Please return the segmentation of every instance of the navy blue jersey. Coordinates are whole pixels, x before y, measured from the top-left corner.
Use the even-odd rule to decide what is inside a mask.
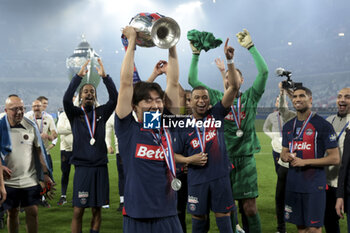
[[[165,161],[163,149],[158,143],[157,139],[153,135],[154,131],[142,128],[142,123],[136,121],[131,113],[121,120],[116,114],[115,119],[115,130],[118,140],[120,154],[123,162],[125,178],[124,197],[124,204],[126,215],[135,218],[157,218],[177,215],[176,199],[177,200],[176,192],[172,190],[171,185],[172,177]],[[167,148],[164,135],[162,141],[164,148]]]
[[[208,154],[208,159],[205,166],[188,165],[188,184],[191,185],[201,184],[228,175],[232,166],[229,162],[224,139],[224,129],[223,131],[224,118],[230,110],[222,107],[221,100],[215,106],[207,111],[205,120],[212,122],[221,122],[221,128],[214,127],[216,126],[209,123],[209,127],[205,129],[205,148],[204,152]],[[185,129],[177,129],[174,141],[174,152],[187,157],[201,152],[197,131],[193,126]],[[203,138],[203,134],[200,132],[201,138]],[[187,120],[191,120],[191,118],[187,118]]]
[[[293,149],[297,157],[304,159],[315,159],[324,157],[324,155],[327,149],[335,148],[338,146],[335,133],[332,125],[316,113],[310,120],[299,140],[294,140]],[[287,186],[285,190],[302,193],[311,193],[325,190],[326,182],[326,177],[324,167],[315,167],[311,166],[299,167],[293,167],[290,165],[287,178]],[[283,139],[282,143],[283,147],[290,148],[291,143],[293,138],[296,138],[304,122],[296,120],[295,132],[293,132],[293,125],[296,118],[293,118],[284,125],[283,130]]]
[[[71,125],[73,137],[74,136],[71,163],[78,166],[98,166],[108,164],[107,149],[105,141],[105,125],[108,119],[115,109],[117,101],[117,90],[112,80],[108,75],[106,78],[102,78],[104,84],[105,84],[109,94],[109,99],[106,104],[96,107],[96,128],[94,137],[96,141],[93,145],[90,145],[90,141],[91,137],[84,116],[83,110],[79,107],[73,105],[72,100],[74,93],[81,82],[82,78],[76,75],[72,80],[65,93],[63,101],[64,109]],[[86,109],[90,122],[92,122],[92,118],[93,112],[91,107],[90,109]]]

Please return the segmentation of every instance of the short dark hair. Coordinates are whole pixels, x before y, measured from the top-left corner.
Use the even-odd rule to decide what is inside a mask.
[[[191,92],[191,94],[196,90],[204,90],[208,91],[208,89],[204,86],[198,86],[194,88],[193,88]]]
[[[296,87],[294,90],[294,92],[298,90],[304,90],[307,95],[312,97],[312,91],[308,88],[304,86],[299,86],[301,87]]]
[[[41,102],[43,100],[47,100],[48,102],[48,98],[44,96],[39,96],[39,98],[38,96],[36,100],[39,100]]]
[[[12,94],[8,95],[8,98],[15,97],[20,97],[16,94]]]
[[[156,91],[159,95],[162,100],[163,100],[164,96],[164,92],[158,83],[139,81],[141,82],[137,82],[134,86],[134,88],[132,100],[132,105],[136,105],[141,101],[150,98],[150,92],[152,91]]]
[[[241,73],[240,69],[236,68],[236,70],[240,75],[242,78],[242,71]]]

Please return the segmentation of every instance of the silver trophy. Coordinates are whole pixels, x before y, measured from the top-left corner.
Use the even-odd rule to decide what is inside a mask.
[[[157,13],[150,14],[148,13],[141,13],[134,16],[130,22],[130,26],[134,27],[137,33],[136,44],[142,47],[152,47],[156,46],[163,49],[167,49],[172,47],[177,44],[179,40],[181,32],[179,26],[175,20],[169,17],[165,17]]]
[[[79,90],[81,86],[82,86],[87,83],[92,84],[96,89],[99,84],[101,79],[96,69],[96,66],[99,66],[97,59],[99,58],[99,56],[90,45],[86,40],[84,35],[82,35],[82,39],[78,46],[74,51],[73,55],[72,55],[66,59],[66,66],[68,70],[69,80],[71,80],[74,76],[74,75],[78,73],[81,68],[81,67],[86,61],[90,59],[90,62],[87,67],[88,71],[88,72],[84,78],[83,78],[81,83],[77,90]]]

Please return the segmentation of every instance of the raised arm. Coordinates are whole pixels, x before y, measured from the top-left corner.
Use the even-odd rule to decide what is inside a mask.
[[[75,92],[81,82],[83,77],[87,74],[87,65],[89,64],[90,60],[87,60],[83,65],[78,73],[72,79],[64,95],[63,99],[63,103],[64,109],[68,118],[76,114],[80,114],[81,110],[73,105],[73,101],[72,100]]]
[[[176,46],[173,46],[173,47],[169,49],[169,56],[168,61],[166,85],[165,94],[165,107],[166,107],[173,113],[179,113],[179,81],[179,67],[177,54],[176,50]]]
[[[152,73],[148,79],[147,82],[154,82],[157,77],[163,74],[166,74],[167,72],[167,65],[168,65],[167,61],[161,60],[155,65],[155,66]]]
[[[288,93],[288,91],[282,88],[282,84],[280,81],[279,86],[280,91],[279,98],[279,103],[278,110],[281,115],[283,122],[287,122],[288,121],[294,117],[296,116],[296,112],[293,111],[288,108],[287,100],[286,97],[286,93]]]
[[[191,44],[192,54],[193,52],[192,59],[190,69],[189,71],[188,82],[191,86],[193,88],[197,87],[198,86],[203,86],[207,88],[207,89],[210,88],[203,83],[198,80],[198,63],[200,54],[200,50],[197,50],[191,43],[190,46]]]
[[[264,123],[263,127],[263,131],[266,135],[272,139],[273,138],[272,127],[272,122],[271,118],[272,116],[273,115],[269,114]]]
[[[225,85],[226,75],[225,70],[226,72],[225,68],[225,64],[223,59],[217,58],[215,59],[215,63],[217,67],[220,72],[222,78],[224,89],[226,89]]]
[[[102,79],[105,86],[106,86],[109,97],[108,101],[107,102],[104,106],[104,113],[103,117],[106,122],[110,116],[113,112],[115,110],[118,96],[118,92],[117,91],[114,83],[111,77],[107,74],[106,73],[101,59],[99,57],[98,62],[100,66],[101,67],[96,67],[98,73]]]
[[[116,109],[116,113],[120,119],[126,117],[132,110],[132,106],[131,101],[132,103],[133,89],[133,82],[134,60],[134,49],[136,45],[136,32],[134,28],[130,26],[126,26],[123,31],[123,34],[128,38],[129,45],[124,57],[121,68],[120,82],[120,86],[117,106]]]
[[[230,107],[238,93],[240,86],[240,77],[238,73],[235,68],[233,59],[234,55],[234,51],[233,47],[229,46],[228,47],[228,43],[229,39],[227,38],[224,49],[225,55],[227,60],[228,72],[228,77],[227,79],[228,83],[228,87],[224,93],[224,95],[222,99],[222,103],[223,107],[228,108]]]
[[[251,37],[249,33],[245,28],[243,31],[236,34],[238,41],[242,47],[247,48],[253,57],[255,63],[258,71],[258,74],[253,84],[253,87],[256,92],[261,96],[263,94],[268,76],[268,69],[267,65],[265,61],[256,48],[252,41]]]

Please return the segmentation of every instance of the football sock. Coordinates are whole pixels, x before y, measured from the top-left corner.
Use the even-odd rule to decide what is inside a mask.
[[[233,233],[233,228],[232,228],[230,216],[226,216],[222,217],[216,217],[216,222],[219,229],[219,232],[222,233]]]
[[[208,232],[207,225],[207,221],[206,219],[202,220],[197,219],[193,218],[192,219],[192,233],[204,233]]]
[[[249,216],[247,217],[249,226],[249,232],[252,233],[261,233],[261,226],[259,213],[255,213],[257,214],[253,216]]]

